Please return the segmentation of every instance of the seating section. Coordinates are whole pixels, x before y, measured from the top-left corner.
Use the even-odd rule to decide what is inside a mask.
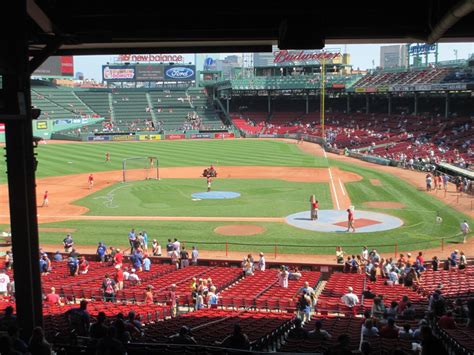
[[[331,335],[331,339],[324,341],[323,340],[294,338],[289,337],[279,350],[282,352],[300,352],[321,353],[338,344],[337,337],[342,334],[348,334],[350,338],[350,349],[355,350],[359,347],[360,339],[361,320],[356,318],[334,317],[317,318],[322,321],[322,329],[326,330]],[[314,329],[314,322],[310,321],[303,327],[308,331]]]
[[[417,292],[411,288],[398,284],[394,285],[388,285],[384,283],[388,280],[383,278],[379,278],[374,282],[370,282],[367,280],[366,288],[370,286],[371,292],[377,295],[383,295],[384,304],[389,305],[393,301],[399,302],[404,295],[408,296],[411,302],[415,307],[418,306],[425,307],[428,305],[427,298],[423,295]],[[363,305],[365,309],[370,309],[373,303],[373,299],[365,299]]]
[[[359,274],[333,273],[330,277],[326,284],[326,285],[319,298],[317,306],[318,310],[324,314],[330,313],[343,313],[350,314],[350,311],[341,300],[341,297],[348,292],[348,287],[353,287],[353,293],[358,296],[359,300],[362,300],[362,292],[364,291],[366,278],[365,275]],[[358,313],[361,313],[360,308]]]
[[[105,117],[103,124],[93,125],[85,127],[81,132],[122,132],[160,130],[180,130],[223,129],[227,128],[217,114],[212,98],[208,95],[205,89],[199,88],[192,88],[176,90],[119,89],[95,88],[91,89],[58,87],[54,86],[34,85],[32,89],[32,104],[42,110],[41,119],[67,119],[86,116]]]
[[[354,113],[349,115],[342,113],[328,113],[325,117],[325,130],[328,141],[334,148],[341,148],[358,149],[364,152],[370,150],[371,155],[402,161],[423,159],[434,159],[439,162],[443,161],[453,163],[472,162],[474,155],[474,140],[470,139],[474,134],[474,127],[470,123],[471,119],[467,117],[446,118],[441,117]],[[256,113],[250,114],[232,114],[234,125],[243,131],[252,134],[283,134],[290,133],[305,134],[311,136],[321,136],[320,115],[319,111],[306,114],[295,112],[274,112],[268,120],[262,120],[266,113]]]
[[[288,328],[293,315],[284,313],[274,313],[246,311],[213,310],[207,309],[182,315],[181,317],[169,320],[161,323],[150,325],[145,332],[145,340],[153,342],[166,342],[168,337],[179,332],[180,328],[185,325],[191,328],[193,336],[198,340],[199,344],[208,345],[212,345],[216,341],[221,341],[233,332],[234,324],[239,323],[244,332],[248,335],[250,342],[258,344],[264,339],[271,336],[275,337],[285,332]]]
[[[415,287],[418,292],[426,296],[430,295],[441,283],[443,287],[442,290],[443,297],[452,299],[459,298],[465,298],[472,297],[474,293],[474,265],[470,265],[464,270],[460,271],[442,270],[434,271],[430,269],[423,273],[423,276],[420,281]]]

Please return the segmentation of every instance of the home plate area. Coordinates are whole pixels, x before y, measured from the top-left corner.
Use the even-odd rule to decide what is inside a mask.
[[[297,228],[315,231],[316,232],[347,232],[347,212],[344,210],[319,210],[318,216],[318,220],[314,221],[310,220],[310,211],[299,212],[286,217],[286,223]],[[396,217],[382,213],[367,211],[360,211],[356,209],[354,213],[354,226],[356,229],[356,233],[363,233],[378,232],[397,228],[403,225],[403,221]]]

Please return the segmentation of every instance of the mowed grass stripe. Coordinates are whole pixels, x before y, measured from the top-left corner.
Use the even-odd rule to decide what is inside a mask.
[[[263,166],[289,166],[322,167],[327,166],[326,160],[301,152],[294,144],[277,141],[237,140],[229,140],[225,141],[173,141],[151,142],[127,142],[76,144],[59,144],[41,145],[37,148],[39,165],[36,177],[43,177],[113,170],[120,169],[122,160],[127,157],[158,156],[161,167],[188,166],[198,166],[211,164],[242,166],[246,165]],[[5,162],[0,160],[0,183],[6,182],[5,169]],[[111,163],[105,164],[105,152],[111,152]]]

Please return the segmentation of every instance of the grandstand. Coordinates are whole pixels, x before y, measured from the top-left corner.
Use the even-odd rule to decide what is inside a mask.
[[[434,271],[428,266],[426,271],[420,271],[420,282],[410,287],[396,284],[387,284],[387,279],[379,275],[373,283],[366,274],[336,272],[331,274],[308,270],[309,265],[301,265],[301,278],[289,281],[288,288],[283,288],[277,284],[278,270],[271,267],[265,271],[255,270],[252,275],[243,277],[240,268],[207,264],[187,267],[177,270],[174,265],[163,263],[167,258],[154,258],[150,273],[140,273],[141,285],[125,281],[123,291],[116,291],[115,302],[104,302],[101,284],[105,273],[113,274],[115,269],[112,264],[89,261],[90,272],[84,275],[70,276],[68,268],[64,262],[52,262],[52,271],[42,276],[43,293],[47,294],[50,287],[55,286],[65,305],[45,303],[44,309],[46,337],[58,347],[69,346],[70,326],[63,313],[77,306],[76,302],[84,299],[89,301],[88,310],[93,323],[101,311],[111,320],[119,313],[126,315],[134,310],[143,328],[139,333],[132,333],[132,342],[128,346],[132,354],[144,347],[150,347],[150,351],[162,351],[170,348],[169,337],[179,332],[182,326],[188,326],[201,349],[214,346],[232,332],[233,326],[238,322],[249,338],[253,351],[308,352],[324,352],[337,345],[339,335],[348,334],[350,338],[348,349],[357,350],[361,341],[369,342],[374,352],[383,354],[395,346],[409,352],[412,342],[420,339],[369,337],[361,335],[360,328],[364,321],[361,314],[371,313],[373,298],[365,298],[367,290],[382,298],[387,308],[393,301],[400,302],[402,296],[408,296],[416,312],[406,319],[401,312],[397,317],[396,324],[401,327],[408,323],[412,329],[417,329],[420,319],[425,319],[430,309],[429,300],[434,291],[443,285],[441,290],[447,307],[457,299],[468,301],[473,291],[470,279],[474,270],[471,266],[462,271],[457,269]],[[316,292],[316,304],[312,317],[321,321],[324,328],[332,338],[303,337],[293,331],[299,297],[306,281]],[[448,347],[454,347],[466,354],[474,349],[472,342],[466,340],[464,334],[472,334],[472,329],[465,326],[468,316],[456,313],[459,332],[439,327],[432,316],[427,318],[445,340]],[[194,311],[195,304],[192,288],[193,278],[212,283],[217,288],[218,304]],[[361,301],[355,312],[340,301],[350,285]],[[171,285],[176,285],[175,292],[179,312],[174,315],[170,289]],[[144,295],[144,285],[153,285],[153,302],[146,301]],[[0,301],[0,310],[15,303],[7,298]],[[315,324],[311,321],[304,325],[305,332],[311,331]],[[376,326],[381,330],[385,323],[374,318]],[[394,265],[402,266],[398,260]]]
[[[32,104],[42,110],[41,119],[70,119],[75,117],[94,116],[100,116],[106,118],[102,124],[90,125],[83,129],[81,133],[92,132],[124,132],[147,131],[169,131],[209,129],[217,129],[226,128],[217,114],[212,101],[201,88],[190,88],[186,90],[147,90],[125,89],[90,89],[74,88],[46,85],[42,82],[35,81],[32,90]]]

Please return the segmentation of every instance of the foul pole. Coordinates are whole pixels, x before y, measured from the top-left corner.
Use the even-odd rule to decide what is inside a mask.
[[[325,63],[325,59],[323,56],[321,63],[321,84],[320,105],[320,119],[322,136],[323,142],[325,139]]]

